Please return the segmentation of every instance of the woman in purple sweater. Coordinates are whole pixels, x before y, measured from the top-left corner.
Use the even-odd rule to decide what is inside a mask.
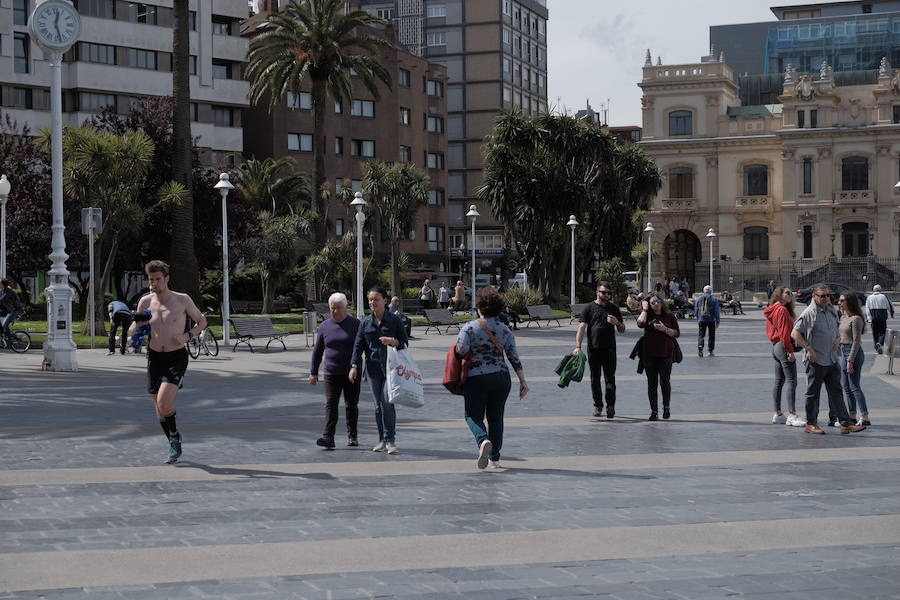
[[[352,382],[348,377],[351,367],[353,348],[360,321],[348,313],[348,301],[344,293],[333,293],[328,301],[331,318],[324,321],[318,330],[313,351],[309,382],[312,386],[317,384],[320,365],[324,355],[324,376],[326,399],[325,411],[326,421],[323,435],[315,443],[327,449],[333,449],[335,445],[334,438],[338,417],[338,405],[343,392],[346,411],[348,438],[347,446],[358,446],[358,402],[360,394],[360,382],[358,378]]]

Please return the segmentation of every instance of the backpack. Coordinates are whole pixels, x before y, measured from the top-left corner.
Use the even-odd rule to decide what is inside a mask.
[[[701,297],[700,317],[712,317],[711,306],[711,295],[705,294]]]

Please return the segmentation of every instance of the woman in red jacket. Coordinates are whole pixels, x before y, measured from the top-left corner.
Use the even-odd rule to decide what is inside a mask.
[[[769,301],[769,306],[764,310],[767,336],[772,344],[772,355],[775,362],[775,374],[776,378],[773,393],[774,414],[771,423],[801,427],[806,425],[806,420],[796,414],[797,367],[791,333],[795,322],[794,307],[794,297],[790,287],[780,286],[774,289]],[[786,382],[787,388],[789,414],[786,418],[782,411],[782,392]]]

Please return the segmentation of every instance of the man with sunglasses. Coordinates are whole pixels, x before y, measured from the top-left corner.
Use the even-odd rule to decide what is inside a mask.
[[[611,289],[607,281],[599,281],[596,288],[597,296],[596,300],[586,306],[580,318],[580,325],[576,334],[576,343],[572,354],[577,356],[581,351],[582,341],[586,331],[588,338],[588,361],[591,373],[591,385],[594,407],[593,417],[601,417],[603,409],[603,386],[601,386],[601,374],[605,382],[607,418],[612,419],[615,414],[616,388],[615,380],[616,362],[616,347],[615,332],[624,333],[625,327],[620,310],[613,302]]]
[[[813,434],[822,434],[826,433],[817,424],[821,387],[824,382],[828,397],[830,414],[834,414],[841,425],[840,432],[846,434],[861,431],[866,427],[852,424],[842,394],[838,353],[839,339],[838,329],[841,316],[831,301],[831,290],[825,284],[818,284],[814,290],[813,300],[795,322],[792,337],[795,343],[805,350],[806,371],[807,375],[806,408],[807,424],[804,431]]]

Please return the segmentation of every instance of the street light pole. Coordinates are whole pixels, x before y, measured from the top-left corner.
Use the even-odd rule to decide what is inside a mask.
[[[222,200],[222,241],[223,263],[223,300],[222,311],[223,333],[223,342],[226,347],[230,344],[230,293],[228,247],[227,197],[230,190],[234,189],[233,184],[230,184],[228,173],[221,173],[219,177],[219,181],[213,188],[219,190]]]
[[[651,269],[652,261],[651,263],[652,251],[652,234],[655,230],[651,223],[647,222],[643,231],[648,233],[647,250],[647,286],[645,292],[645,297],[651,292]]]
[[[477,217],[481,214],[477,211],[476,205],[472,204],[466,215],[471,220],[472,232],[472,244],[471,248],[472,264],[472,305],[473,311],[475,306],[476,282],[476,275],[475,252],[476,247],[475,234],[475,225]]]
[[[11,185],[8,180],[6,174],[0,175],[0,279],[5,279],[7,275],[6,270],[6,257],[7,253],[6,244],[6,207],[7,199],[11,189]]]
[[[710,262],[709,267],[709,284],[711,288],[714,288],[713,283],[714,274],[713,271],[713,260],[714,262],[713,246],[714,240],[717,236],[717,235],[713,228],[709,228],[708,232],[705,237],[709,238],[710,246],[710,253],[709,258]]]
[[[570,215],[569,221],[566,224],[571,228],[571,268],[570,291],[570,306],[574,306],[576,302],[575,295],[575,275],[576,271],[575,266],[575,230],[579,223],[574,215]]]
[[[357,224],[356,235],[357,238],[356,243],[356,276],[357,280],[356,289],[356,299],[357,318],[362,319],[364,315],[363,288],[363,260],[362,256],[363,242],[363,228],[366,218],[363,210],[366,205],[362,192],[356,192],[353,201],[349,204],[356,209],[355,219]]]

